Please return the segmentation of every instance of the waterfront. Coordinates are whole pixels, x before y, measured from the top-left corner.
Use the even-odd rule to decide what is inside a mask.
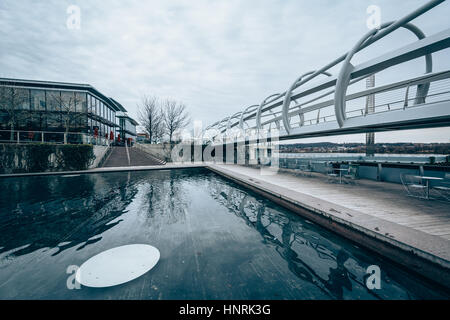
[[[447,294],[386,259],[347,240],[205,169],[185,170],[165,170],[146,172],[128,172],[40,177],[9,178],[0,180],[3,192],[0,199],[0,299],[425,299],[448,298]],[[133,243],[152,244],[161,251],[161,260],[154,269],[132,282],[114,288],[71,290],[67,289],[67,268],[72,265],[79,265],[92,256],[110,248]],[[382,290],[369,290],[366,285],[367,267],[377,264],[382,271]]]

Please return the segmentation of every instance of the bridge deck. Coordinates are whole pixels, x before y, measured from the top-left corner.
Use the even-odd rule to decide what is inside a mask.
[[[329,183],[324,175],[314,174],[310,177],[304,177],[285,172],[289,170],[280,171],[275,175],[261,175],[259,169],[234,165],[219,166],[240,175],[263,181],[286,188],[354,210],[401,225],[450,240],[450,203],[432,200],[429,201],[408,197],[401,185],[390,183],[365,180],[358,180],[356,185]]]

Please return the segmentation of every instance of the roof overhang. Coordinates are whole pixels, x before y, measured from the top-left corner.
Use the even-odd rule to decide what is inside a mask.
[[[126,109],[119,103],[111,98],[106,96],[92,86],[88,84],[82,84],[70,83],[58,82],[46,81],[30,80],[16,79],[4,78],[0,78],[0,84],[3,85],[9,86],[24,87],[32,89],[41,89],[62,90],[66,90],[85,91],[91,93],[99,98],[111,108],[115,111],[126,112]]]

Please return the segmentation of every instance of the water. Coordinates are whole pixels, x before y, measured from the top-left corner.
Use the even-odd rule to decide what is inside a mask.
[[[449,298],[448,293],[441,292],[421,279],[378,256],[286,210],[259,196],[245,190],[205,169],[94,174],[86,175],[0,179],[0,299],[424,299]],[[161,251],[161,259],[154,269],[136,280],[116,287],[99,289],[84,287],[70,291],[72,271],[68,266],[79,266],[92,256],[114,247],[136,243],[151,244]],[[377,264],[381,270],[381,290],[369,290],[365,284],[367,267]]]
[[[376,154],[373,156],[366,156],[366,154],[360,153],[280,153],[278,158],[293,159],[300,159],[318,161],[360,161],[375,162],[398,163],[405,163],[409,164],[413,163],[422,164],[430,164],[430,158],[434,158],[435,163],[439,163],[446,162],[448,155],[430,154]]]

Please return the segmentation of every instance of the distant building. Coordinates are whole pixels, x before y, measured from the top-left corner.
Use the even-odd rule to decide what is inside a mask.
[[[136,137],[136,141],[140,142],[144,142],[149,141],[149,134],[145,132],[138,132]]]
[[[136,125],[138,125],[138,123],[125,112],[119,112],[115,114],[118,120],[119,128],[119,132],[121,137],[127,139],[132,139],[132,141],[136,141]]]
[[[69,83],[42,81],[11,79],[0,78],[0,141],[6,141],[10,139],[11,108],[8,107],[15,95],[20,94],[20,106],[14,109],[16,120],[13,130],[28,132],[44,132],[45,140],[40,134],[24,135],[37,141],[41,140],[56,142],[61,142],[66,128],[65,118],[68,112],[74,115],[69,127],[70,133],[79,133],[78,135],[72,134],[68,142],[75,143],[85,142],[84,136],[111,137],[111,133],[116,139],[119,133],[123,133],[123,137],[130,137],[134,140],[136,136],[136,127],[137,122],[126,114],[127,110],[119,103],[113,99],[106,96],[90,85]]]

